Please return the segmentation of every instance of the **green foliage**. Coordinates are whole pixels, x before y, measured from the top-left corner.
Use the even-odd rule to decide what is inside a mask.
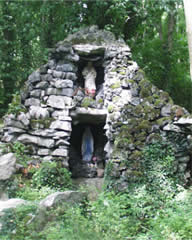
[[[91,107],[95,104],[95,100],[93,98],[89,97],[85,97],[82,101],[81,106],[82,107],[86,108]]]
[[[181,186],[177,184],[176,177],[173,168],[175,162],[173,149],[171,145],[167,143],[157,142],[146,147],[142,153],[144,157],[141,163],[142,175],[139,182],[130,182],[126,191],[120,193],[107,190],[99,194],[97,201],[88,202],[83,205],[77,205],[67,209],[59,208],[52,211],[45,227],[38,233],[34,228],[33,224],[25,224],[30,220],[35,208],[26,206],[19,209],[12,210],[2,219],[3,223],[3,234],[1,239],[9,239],[20,240],[24,239],[61,240],[90,240],[132,239],[139,240],[160,239],[164,240],[183,239],[191,239],[192,235],[192,212],[191,208],[192,200],[192,195],[191,190],[184,190]],[[58,189],[62,189],[66,179],[61,178],[58,183],[55,177],[61,173],[69,176],[54,163],[45,163],[34,175],[32,182],[41,192],[44,187],[47,195],[51,188]],[[23,194],[17,195],[33,201],[35,194],[38,200],[40,196],[36,193],[30,193],[30,186]],[[106,172],[108,177],[113,170],[114,164],[112,160],[107,166]],[[50,188],[41,186],[50,186]]]
[[[146,147],[143,151],[143,158],[141,162],[141,167],[143,174],[141,178],[141,183],[145,184],[146,188],[151,193],[156,201],[162,204],[165,202],[163,201],[172,198],[176,194],[177,190],[177,184],[184,184],[183,180],[178,173],[175,172],[175,164],[176,164],[174,155],[174,151],[173,147],[170,143],[164,142],[156,142]]]
[[[17,163],[21,164],[25,167],[27,166],[27,162],[31,159],[30,158],[27,154],[27,149],[25,145],[20,142],[17,141],[13,143],[10,143],[3,145],[3,152],[6,153],[11,152],[15,153],[16,159],[17,159]]]
[[[46,186],[51,188],[52,189],[60,190],[64,190],[72,186],[71,175],[69,171],[65,168],[61,167],[59,163],[53,162],[43,162],[40,167],[34,174],[32,178],[32,185],[37,188],[41,188],[42,186]]]
[[[31,204],[29,205],[22,205],[16,208],[12,208],[7,210],[5,210],[5,214],[1,217],[0,221],[2,225],[2,228],[0,234],[0,238],[4,240],[13,239],[17,240],[16,239],[20,240],[24,239],[25,233],[27,236],[26,227],[26,226],[29,220],[31,220],[32,216],[36,210],[36,208],[37,208],[35,204]]]
[[[26,111],[24,106],[22,105],[21,104],[21,98],[19,93],[15,93],[17,94],[13,94],[13,98],[11,103],[9,103],[8,110],[8,112],[6,113],[11,114],[11,113],[17,115],[21,112],[25,112]]]
[[[26,200],[31,201],[36,201],[41,200],[48,196],[50,194],[54,193],[55,191],[56,190],[49,188],[51,187],[43,186],[39,189],[40,188],[34,188],[34,187],[30,185],[26,185],[22,187],[18,189],[17,188],[16,197]]]
[[[175,159],[174,154],[174,150],[172,146],[169,143],[165,142],[158,142],[151,144],[148,146],[146,146],[143,152],[144,156],[143,161],[143,166],[146,174],[147,176],[148,172],[152,172],[155,171],[164,173],[165,175],[172,176],[174,175],[174,163]]]

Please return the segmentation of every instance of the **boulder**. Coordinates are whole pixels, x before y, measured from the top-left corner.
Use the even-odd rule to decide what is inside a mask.
[[[33,223],[37,231],[41,231],[47,223],[47,219],[49,216],[50,215],[49,210],[56,209],[56,208],[61,206],[63,210],[64,209],[68,209],[67,208],[72,206],[73,205],[83,202],[86,196],[86,194],[82,192],[74,191],[66,191],[64,192],[56,192],[52,194],[51,194],[41,201],[37,210],[36,214],[32,220],[31,222]],[[52,219],[55,217],[52,212]]]
[[[44,209],[48,210],[59,205],[68,204],[76,204],[82,202],[85,198],[85,193],[76,191],[65,191],[63,192],[56,192],[52,194],[51,194],[44,199],[40,202],[39,207],[40,209]]]
[[[6,201],[0,201],[0,217],[4,215],[4,213],[5,215],[4,210],[18,207],[19,206],[27,203],[28,202],[22,199],[14,198],[12,199],[10,199]]]
[[[16,169],[16,158],[14,154],[13,153],[10,153],[0,156],[0,199],[3,200],[7,199],[8,198],[7,189],[7,180],[9,180],[12,176],[14,173]],[[1,208],[1,204],[0,206]]]
[[[6,180],[10,178],[15,171],[16,158],[14,154],[13,153],[10,153],[0,156],[0,180]]]

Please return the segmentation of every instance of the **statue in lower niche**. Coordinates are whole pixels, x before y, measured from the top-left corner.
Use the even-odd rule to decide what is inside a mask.
[[[82,141],[81,149],[82,157],[83,162],[90,163],[92,159],[94,150],[94,139],[90,129],[90,127],[86,127],[86,128],[83,134]]]
[[[91,97],[95,97],[96,89],[96,81],[95,83],[96,79],[97,73],[92,63],[93,62],[88,62],[88,63],[84,69],[83,68],[82,74],[85,80],[84,84],[85,92],[86,95]]]

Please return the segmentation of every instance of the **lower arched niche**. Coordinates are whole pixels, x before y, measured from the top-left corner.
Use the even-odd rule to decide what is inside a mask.
[[[70,141],[69,160],[69,167],[73,178],[85,177],[86,178],[103,177],[105,164],[105,156],[104,147],[107,141],[104,130],[104,124],[102,124],[78,123],[80,124],[74,125],[73,124],[71,137]],[[91,152],[91,154],[89,154],[89,158],[85,158],[82,151],[82,146],[84,143],[87,129],[89,129],[91,136],[89,137],[93,139],[92,145],[93,149],[91,150],[90,150],[91,146],[88,147]]]

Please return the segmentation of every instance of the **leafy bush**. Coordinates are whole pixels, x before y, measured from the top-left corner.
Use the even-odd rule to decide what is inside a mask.
[[[0,221],[2,225],[2,227],[0,233],[0,238],[4,240],[13,239],[17,240],[16,239],[20,240],[25,239],[25,233],[27,236],[27,231],[26,224],[31,220],[32,216],[35,212],[37,208],[35,204],[32,204],[28,205],[22,205],[16,208],[13,208],[5,210],[5,214],[1,217]]]
[[[52,189],[51,188],[46,186],[42,186],[40,189],[32,187],[33,186],[24,186],[24,187],[17,189],[16,196],[16,197],[26,200],[31,201],[35,201],[43,199],[49,195],[50,194],[54,193],[56,191]]]
[[[32,184],[34,187],[41,188],[42,186],[46,186],[51,188],[53,189],[57,189],[64,190],[71,187],[72,185],[71,175],[69,171],[67,169],[60,166],[59,163],[53,162],[43,162],[41,166],[34,174],[32,178]]]
[[[26,111],[25,107],[21,104],[21,98],[19,93],[15,93],[17,94],[13,94],[12,102],[8,104],[8,112],[6,113],[10,114],[13,113],[11,114],[16,114],[16,115],[20,113],[20,112],[24,112]]]
[[[102,192],[96,201],[88,202],[84,205],[77,205],[67,209],[59,208],[52,210],[49,220],[44,228],[41,232],[36,232],[32,225],[26,225],[26,220],[30,218],[26,209],[26,217],[23,216],[24,211],[16,214],[13,219],[11,214],[8,218],[7,228],[4,227],[4,236],[3,240],[8,239],[20,240],[24,239],[29,240],[33,239],[52,240],[101,240],[121,240],[125,239],[144,240],[154,239],[171,240],[187,240],[192,238],[192,212],[191,208],[192,200],[192,195],[191,190],[187,191],[177,183],[175,173],[173,167],[175,163],[174,155],[174,151],[171,145],[167,143],[156,143],[146,147],[143,153],[144,158],[141,163],[141,167],[143,171],[143,176],[140,181],[130,183],[127,191],[120,193],[109,191]],[[33,188],[28,187],[18,195],[27,199],[34,199],[34,195],[38,200],[45,192],[45,196],[52,189],[63,189],[70,183],[71,185],[70,175],[66,169],[64,170],[58,163],[46,162],[34,174],[32,180]],[[109,165],[108,172],[113,166]],[[37,193],[39,188],[39,196]]]
[[[13,143],[10,143],[3,145],[3,152],[6,153],[11,152],[15,153],[16,158],[18,163],[22,164],[25,168],[27,165],[27,161],[31,160],[30,159],[30,158],[26,153],[27,149],[25,145],[20,142],[17,141]]]

